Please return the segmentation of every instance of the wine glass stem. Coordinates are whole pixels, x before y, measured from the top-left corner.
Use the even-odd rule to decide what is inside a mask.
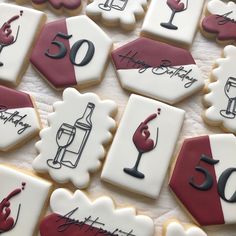
[[[139,154],[137,160],[133,169],[137,170],[141,159],[143,153],[139,152]]]
[[[58,159],[62,149],[62,147],[59,147],[57,151],[56,155],[53,161],[54,164],[58,162]]]
[[[229,99],[227,108],[226,113],[229,113],[227,114],[231,113],[230,108],[231,110],[232,100],[233,99]]]
[[[172,22],[176,13],[176,11],[174,10],[172,10],[172,14],[168,23],[171,24],[172,24]]]

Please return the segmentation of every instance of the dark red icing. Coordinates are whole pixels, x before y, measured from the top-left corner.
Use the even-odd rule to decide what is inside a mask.
[[[163,64],[163,60],[167,60],[170,61],[172,66],[177,66],[195,64],[195,62],[190,52],[184,49],[176,47],[163,43],[153,40],[147,38],[141,37],[117,49],[112,52],[112,58],[115,66],[117,70],[122,69],[131,69],[147,67],[157,67]],[[130,57],[134,55],[133,59],[137,62],[136,64],[121,57],[120,55],[124,56],[128,54],[128,52]]]
[[[209,33],[213,34],[217,34],[217,38],[222,41],[232,40],[236,40],[236,22],[224,16],[214,15],[210,15],[206,17],[205,17],[202,22],[202,26],[203,30]]]
[[[53,213],[43,219],[40,225],[40,235],[43,236],[93,236],[97,235],[95,236],[118,235],[116,234],[108,234],[108,231],[104,232],[104,230],[94,227],[90,225],[84,224],[81,225],[79,222],[76,226],[76,224],[72,224],[67,227],[66,230],[62,230],[61,226],[65,224],[67,224],[67,219],[62,217],[61,215]]]
[[[180,1],[182,0],[167,0],[168,7],[169,5],[170,7],[170,8],[175,10],[176,12],[183,11],[185,6],[183,2]]]
[[[81,6],[81,0],[32,0],[34,4],[45,4],[43,3],[49,2],[55,9],[59,9],[63,7],[68,9],[73,10]]]
[[[70,52],[70,45],[68,39],[58,38],[55,39],[55,36],[60,33],[68,34],[67,29],[67,24],[65,19],[56,21],[46,24],[42,30],[42,31],[33,50],[30,61],[35,67],[53,86],[57,88],[61,88],[71,86],[73,86],[77,84],[76,80],[74,67],[69,58],[69,53],[66,53],[65,57],[58,59],[53,59],[45,55],[45,53],[49,48],[51,53],[58,53],[58,47],[51,44],[54,39],[64,44],[68,52]]]
[[[215,173],[214,166],[208,164],[204,162],[200,162],[200,158],[202,154],[206,155],[210,158],[212,158],[212,155],[210,143],[209,136],[201,136],[203,137],[192,138],[185,140],[179,154],[169,185],[172,190],[181,202],[198,222],[201,226],[210,225],[224,224],[224,217],[217,188],[216,174]],[[214,181],[213,187],[207,191],[201,191],[194,188],[189,184],[191,177],[195,176],[194,177],[195,182],[199,184],[204,181],[204,175],[200,172],[196,171],[195,168],[199,165],[209,171]]]
[[[4,107],[8,109],[13,109],[29,107],[34,107],[31,99],[29,95],[23,92],[12,89],[2,86],[0,86],[0,107]]]

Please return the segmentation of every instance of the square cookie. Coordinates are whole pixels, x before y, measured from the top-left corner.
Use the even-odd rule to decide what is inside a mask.
[[[119,186],[131,191],[153,198],[157,198],[159,194],[171,158],[175,147],[175,144],[179,135],[184,119],[185,112],[181,109],[175,108],[157,101],[136,95],[131,95],[130,99],[111,147],[102,173],[102,179],[108,182]]]
[[[166,41],[170,41],[182,45],[187,46],[191,45],[196,31],[202,10],[204,2],[204,0],[152,0],[148,11],[143,24],[141,34],[159,38],[160,38]]]

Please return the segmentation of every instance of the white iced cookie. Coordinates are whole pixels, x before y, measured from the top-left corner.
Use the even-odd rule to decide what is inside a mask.
[[[4,134],[0,141],[0,151],[7,151],[11,149],[15,148],[19,145],[22,144],[33,137],[38,133],[41,127],[41,123],[39,119],[35,105],[30,96],[26,93],[22,92],[2,86],[0,86],[0,134]]]
[[[53,105],[55,112],[48,117],[49,127],[42,130],[40,133],[41,140],[36,145],[39,152],[38,156],[33,162],[33,168],[39,172],[48,172],[52,179],[60,183],[65,183],[70,181],[78,188],[85,188],[89,183],[90,176],[89,173],[98,170],[101,164],[100,161],[104,158],[105,152],[103,145],[108,143],[112,137],[111,131],[115,128],[115,122],[112,118],[116,113],[116,104],[111,100],[101,101],[97,95],[91,93],[81,94],[76,90],[68,87],[63,94],[63,101],[57,102]]]
[[[190,225],[189,224],[186,228],[182,226],[179,222],[175,221],[171,221],[165,225],[164,232],[163,236],[207,236],[207,235],[203,230],[196,226]]]
[[[134,0],[136,1],[130,0],[92,0],[92,3],[88,4],[86,8],[86,14],[93,19],[98,20],[102,20],[102,21],[105,25],[112,26],[116,26],[120,25],[123,29],[130,30],[134,29],[136,21],[144,15],[147,4],[147,0]]]
[[[207,90],[208,93],[204,96],[204,103],[207,108],[203,116],[204,120],[209,124],[215,126],[221,126],[225,130],[231,132],[236,133],[236,76],[235,78],[236,70],[235,64],[236,56],[236,47],[230,45],[225,47],[223,51],[223,58],[218,59],[216,62],[216,68],[213,69],[211,79],[211,83],[208,85]]]
[[[14,86],[18,84],[26,69],[29,63],[29,56],[34,40],[42,25],[46,21],[46,16],[43,12],[30,9],[19,6],[8,4],[1,3],[0,6],[0,76],[0,81],[3,83]]]
[[[102,179],[108,182],[140,194],[153,198],[157,198],[158,196],[170,162],[184,119],[185,112],[182,110],[151,99],[136,95],[131,95],[122,119],[111,147],[108,154],[102,173]]]
[[[128,90],[172,104],[176,103],[198,91],[204,86],[204,81],[201,72],[195,62],[190,52],[185,49],[180,48],[156,41],[146,38],[141,37],[118,48],[112,52],[113,63],[119,77],[122,87]]]
[[[204,0],[152,0],[147,13],[143,24],[141,33],[144,35],[156,37],[162,39],[166,41],[170,41],[175,43],[189,47],[191,45],[195,35],[202,10],[204,4]]]
[[[37,71],[54,87],[58,89],[73,86],[81,87],[99,83],[104,75],[104,71],[106,67],[110,51],[112,47],[112,41],[102,30],[102,29],[86,16],[76,16],[47,23],[43,28],[33,50],[30,60]]]
[[[34,235],[36,226],[40,217],[46,201],[48,196],[49,191],[51,187],[51,183],[39,178],[28,175],[14,169],[0,165],[0,179],[2,180],[0,184],[1,191],[0,192],[0,234],[6,236],[20,236],[18,235],[30,236]]]
[[[93,236],[97,235],[101,236],[112,235],[117,235],[121,236],[125,235],[134,236],[154,236],[154,224],[150,217],[140,215],[136,215],[136,210],[133,208],[126,208],[116,209],[113,201],[108,197],[101,197],[91,202],[84,193],[78,190],[73,194],[65,189],[58,189],[53,192],[50,201],[50,205],[53,213],[43,219],[40,225],[40,232],[41,236],[66,236],[70,235],[83,236]]]

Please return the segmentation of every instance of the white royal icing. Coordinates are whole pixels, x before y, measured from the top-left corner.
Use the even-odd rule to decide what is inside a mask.
[[[170,162],[184,119],[185,112],[183,110],[175,108],[157,101],[136,95],[131,95],[131,96],[111,147],[108,154],[101,176],[103,180],[137,193],[153,198],[157,198],[158,196]],[[138,130],[146,119],[151,116],[154,118],[145,124],[149,126],[138,131]],[[135,172],[133,168],[138,159],[138,158],[141,153],[141,158]],[[154,141],[149,140],[149,142],[147,137],[150,132],[150,137],[148,137]]]
[[[86,8],[86,12],[90,17],[94,17],[99,16],[104,20],[111,24],[116,24],[116,25],[120,23],[121,26],[125,28],[129,27],[130,28],[134,28],[136,22],[136,18],[139,18],[144,15],[144,8],[146,8],[147,4],[147,0],[134,0],[136,1],[130,0],[94,0],[93,2],[89,4]]]
[[[9,221],[12,216],[14,222],[13,227],[5,228],[6,232],[2,227],[1,230],[1,235],[2,233],[6,236],[20,236],[18,235],[30,236],[34,235],[35,228],[44,206],[49,191],[51,187],[50,183],[38,178],[27,175],[13,169],[0,165],[0,179],[5,181],[1,181],[0,186],[1,189],[0,194],[0,205],[1,203],[0,212],[1,210],[0,216],[1,228],[4,224],[4,220]],[[22,190],[15,195],[16,196],[9,197],[12,192],[17,189]],[[6,206],[4,203],[4,199],[8,199],[10,205]],[[6,212],[10,209],[11,211],[8,217]],[[5,219],[1,218],[5,215],[6,217]]]
[[[190,46],[192,43],[198,24],[204,3],[204,0],[181,0],[179,4],[184,3],[183,11],[176,12],[173,19],[172,24],[173,27],[177,27],[177,29],[170,29],[170,26],[164,27],[160,25],[164,23],[166,26],[170,19],[173,12],[167,3],[170,2],[170,7],[171,5],[174,10],[173,5],[177,4],[178,0],[152,0],[145,18],[142,28],[142,33],[144,34],[153,35],[164,39],[170,41],[178,42],[178,43]],[[185,24],[187,20],[188,24]]]
[[[98,221],[103,223],[103,226],[97,225],[93,225],[94,227],[101,228],[108,231],[113,232],[117,229],[119,229],[115,232],[119,235],[126,235],[120,231],[130,233],[135,236],[154,236],[154,225],[153,221],[149,217],[141,215],[136,215],[136,210],[133,208],[126,208],[116,209],[114,203],[111,198],[107,197],[101,197],[97,199],[92,202],[88,198],[84,193],[78,190],[73,194],[65,189],[58,189],[53,192],[50,201],[50,205],[53,212],[59,214],[63,216],[77,208],[79,209],[72,215],[73,219],[77,219],[80,221],[84,221],[84,219],[90,216],[94,219],[98,218]]]
[[[166,228],[166,234],[163,236],[207,236],[207,235],[204,231],[199,228],[195,226],[192,226],[187,229],[184,228],[180,223],[176,222],[172,222],[168,224]]]
[[[236,47],[230,45],[225,47],[223,53],[224,51],[224,58],[221,58],[216,61],[217,68],[213,69],[212,75],[216,81],[212,82],[208,86],[209,93],[204,96],[205,103],[208,107],[205,112],[205,118],[210,124],[221,125],[227,130],[236,133],[236,114],[235,116],[236,98],[235,92],[236,86],[236,80],[235,76],[236,72],[235,64],[236,56]]]
[[[42,23],[46,18],[46,15],[42,12],[19,6],[8,4],[1,3],[0,6],[0,46],[1,50],[0,53],[0,61],[2,65],[0,67],[0,72],[1,76],[0,81],[11,84],[16,85],[16,84],[20,78],[25,65],[28,65],[28,56],[36,35],[39,30]],[[13,16],[19,16],[19,18],[14,20],[10,24],[10,29],[8,24],[6,28],[6,24]],[[8,36],[6,36],[7,28],[12,30],[12,33]]]
[[[112,101],[101,101],[97,95],[91,93],[81,94],[76,90],[68,87],[63,94],[63,101],[55,103],[54,106],[55,112],[48,117],[49,127],[44,129],[40,133],[41,140],[35,145],[39,151],[39,155],[33,162],[33,168],[39,172],[49,172],[50,175],[56,182],[63,183],[70,181],[78,188],[83,188],[87,186],[90,178],[89,173],[97,170],[101,165],[100,160],[104,158],[105,152],[103,145],[110,141],[112,137],[111,130],[115,128],[115,121],[111,118],[116,112],[116,104]]]
[[[226,4],[226,3],[219,0],[212,0],[208,2],[207,7],[208,12],[212,14],[223,15],[230,12],[230,18],[232,19],[236,19],[236,4],[234,2],[230,1]]]

